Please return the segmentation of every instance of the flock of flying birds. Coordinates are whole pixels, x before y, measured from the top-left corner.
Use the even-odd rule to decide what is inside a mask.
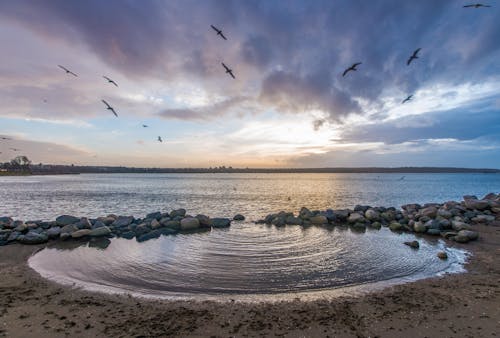
[[[419,53],[422,48],[417,48],[408,59],[406,63],[408,67],[414,60],[419,59]],[[361,62],[356,62],[349,67],[345,69],[341,76],[345,77],[350,71],[358,71],[357,67],[363,63]],[[222,61],[221,64],[225,71],[225,73],[232,77],[234,79],[236,78],[232,70]],[[483,7],[486,8],[492,6],[479,3],[462,6],[465,8],[479,8]],[[223,40],[227,40],[221,29],[219,29],[213,25],[209,26],[216,32],[217,36],[220,36]],[[103,98],[102,101],[106,107],[106,109],[111,111],[117,118],[118,115],[114,108],[105,100]],[[58,65],[58,67],[65,71],[66,74],[78,77],[78,75],[62,65]],[[102,76],[108,83],[112,84],[117,87],[119,86],[115,81],[110,78],[106,76]],[[413,99],[413,94],[406,97],[402,102],[403,105]],[[159,142],[163,142],[162,136],[158,136],[157,141]],[[0,140],[10,140],[10,138],[4,137],[0,137]],[[9,148],[10,150],[15,151],[20,151],[20,149],[14,148]],[[142,123],[142,127],[146,128],[149,126]],[[43,102],[47,102],[45,98]]]

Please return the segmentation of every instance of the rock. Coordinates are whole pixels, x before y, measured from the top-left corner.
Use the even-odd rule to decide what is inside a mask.
[[[328,220],[326,216],[318,215],[319,216],[314,216],[309,218],[309,221],[312,223],[310,224],[317,225],[328,224]]]
[[[72,233],[71,232],[71,237],[76,239],[77,238],[81,238],[90,235],[90,234],[92,230],[88,229],[80,229],[82,230],[78,230]]]
[[[294,225],[301,225],[303,224],[303,220],[301,218],[292,216],[288,216],[285,221],[287,223],[285,224]]]
[[[7,243],[8,242],[16,241],[18,237],[22,235],[21,233],[16,231],[12,231],[9,235],[7,239]]]
[[[366,219],[359,213],[355,212],[350,214],[347,220],[350,223],[362,222]]]
[[[352,225],[353,230],[360,231],[365,231],[366,229],[366,224],[361,222],[357,222]]]
[[[357,205],[354,207],[354,211],[357,212],[361,213],[359,214],[364,214],[367,210],[371,208],[370,206]]]
[[[442,231],[441,236],[447,239],[450,239],[456,236],[457,234],[457,232],[447,231],[448,232],[443,232]]]
[[[375,221],[379,221],[380,219],[380,213],[373,209],[369,209],[365,211],[365,218],[372,222]]]
[[[374,229],[381,229],[381,225],[382,226],[380,222],[375,222],[371,223],[370,227]]]
[[[210,228],[211,227],[210,223],[211,224],[210,218],[208,216],[201,214],[199,214],[194,217],[197,218],[200,224],[200,227],[206,228]]]
[[[161,232],[158,230],[153,230],[136,238],[136,240],[139,242],[143,242],[152,239],[158,238],[161,236]]]
[[[198,229],[200,226],[199,220],[196,218],[192,218],[192,217],[190,218],[183,218],[180,223],[181,229],[184,230],[189,230]]]
[[[447,253],[443,251],[441,251],[437,253],[437,257],[443,260],[446,260],[448,257]]]
[[[233,220],[237,221],[241,221],[245,220],[245,217],[243,215],[239,214],[235,215],[235,217],[234,215]]]
[[[22,233],[27,232],[28,230],[28,226],[26,224],[22,223],[18,225],[14,228],[14,232],[15,231]]]
[[[458,232],[457,236],[461,236],[466,237],[470,240],[477,240],[479,236],[478,232],[469,230],[462,230]]]
[[[94,237],[100,237],[107,236],[111,234],[111,230],[106,226],[102,227],[101,227],[90,230],[89,236]]]
[[[128,231],[123,233],[119,236],[126,239],[131,239],[135,237],[135,233],[132,231]]]
[[[413,228],[414,232],[419,233],[425,233],[427,231],[427,227],[425,225],[418,221],[419,222],[415,222]]]
[[[48,240],[48,236],[45,234],[41,234],[34,232],[30,231],[25,235],[20,235],[17,239],[17,241],[23,244],[39,244],[46,243]]]
[[[396,222],[391,222],[389,226],[389,229],[392,231],[401,231],[403,227],[400,223]]]
[[[229,227],[231,223],[231,221],[227,218],[212,218],[211,221],[211,226],[215,228],[220,228]]]
[[[486,215],[482,214],[484,215],[478,215],[472,218],[471,221],[475,223],[489,223],[495,221],[495,217],[491,215]]]
[[[485,210],[489,208],[490,204],[488,200],[479,200],[471,198],[467,198],[469,199],[464,199],[464,203],[466,207],[467,208],[471,210]]]
[[[134,217],[130,216],[120,216],[116,218],[116,220],[111,224],[115,227],[124,227],[129,225],[134,222]]]
[[[186,214],[186,210],[182,208],[179,209],[175,210],[173,210],[170,214],[170,218],[175,219],[173,218],[180,217],[184,217]]]
[[[152,219],[159,220],[162,218],[162,213],[160,212],[152,212],[154,213],[150,213],[146,215],[147,220],[148,219]]]
[[[156,229],[161,227],[161,226],[160,222],[156,219],[154,218],[151,222],[150,226],[152,229]]]
[[[71,238],[71,234],[66,232],[66,233],[61,232],[60,237],[61,241],[62,239],[63,241],[68,239]]]
[[[175,229],[179,229],[181,228],[181,224],[180,221],[172,220],[171,220],[167,222],[163,225],[167,228]]]
[[[437,215],[437,211],[436,207],[432,206],[428,207],[425,208],[419,211],[420,215],[429,217],[430,218],[435,218]]]
[[[418,249],[419,247],[419,242],[415,240],[413,241],[408,241],[404,242],[404,244],[411,247],[411,248]]]
[[[13,223],[13,219],[10,217],[0,217],[0,225],[5,226],[9,226]]]
[[[396,213],[392,210],[388,210],[386,211],[381,213],[381,217],[386,221],[389,222],[393,221],[396,217]]]
[[[55,239],[59,237],[61,233],[61,229],[58,225],[47,230],[47,234],[50,239]]]
[[[92,228],[93,229],[94,229],[100,228],[105,226],[107,225],[103,222],[99,220],[96,220],[93,225]]]
[[[343,209],[345,210],[334,210],[334,212],[336,216],[336,220],[341,221],[339,222],[347,221],[348,216],[349,217],[350,212],[351,211]]]
[[[90,229],[92,228],[92,224],[91,223],[87,218],[83,217],[76,223],[73,224],[79,229]]]
[[[433,228],[429,228],[426,233],[429,235],[438,236],[441,234],[441,230],[439,229]]]
[[[449,211],[445,209],[441,208],[439,210],[438,208],[437,214],[441,217],[446,218],[444,219],[449,219],[454,215]]]
[[[471,226],[469,224],[459,221],[454,221],[456,220],[452,221],[452,229],[456,231],[467,230],[471,230]]]
[[[77,227],[72,224],[64,226],[61,229],[61,236],[63,233],[67,233],[70,234],[80,229],[77,228]]]
[[[299,212],[299,217],[302,219],[309,219],[309,218],[314,216],[311,211],[307,208],[303,206]]]
[[[157,230],[162,234],[160,235],[165,235],[165,236],[177,234],[178,231],[174,229],[168,228],[162,228]]]
[[[56,221],[57,225],[62,226],[64,226],[76,223],[80,221],[80,218],[74,216],[68,215],[62,215],[58,217],[57,216]]]
[[[89,247],[97,249],[102,250],[106,249],[111,243],[111,242],[109,239],[105,238],[92,238],[89,243]]]

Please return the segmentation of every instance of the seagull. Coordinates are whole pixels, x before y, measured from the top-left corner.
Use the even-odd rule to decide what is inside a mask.
[[[411,62],[415,59],[419,59],[418,54],[421,49],[422,48],[417,48],[419,49],[416,49],[410,57],[407,62],[408,67],[409,66]]]
[[[149,126],[144,124],[143,123],[142,127],[147,128]]]
[[[491,7],[490,5],[486,5],[478,3],[476,4],[465,5],[462,7],[467,8],[474,8],[487,7]]]
[[[344,77],[349,71],[355,71],[357,70],[356,66],[363,64],[360,62],[356,62],[358,63],[355,63],[344,71],[342,76]]]
[[[113,80],[106,76],[104,76],[102,77],[108,81],[108,83],[112,83],[113,84],[117,87],[118,87],[117,83]]]
[[[112,107],[104,100],[101,101],[108,107],[105,109],[111,110],[116,117],[118,117],[118,115],[115,111],[113,107]]]
[[[211,25],[211,28],[217,32],[217,35],[220,35],[222,39],[227,40],[227,38],[223,35],[222,31],[216,28],[215,26]]]
[[[407,98],[402,101],[402,105],[403,104],[411,100],[413,96],[414,95],[409,95]]]
[[[158,136],[158,140],[159,142],[163,142],[162,138],[160,137],[162,136]]]
[[[224,68],[225,68],[227,74],[228,72],[232,78],[235,79],[235,77],[232,72],[232,69],[230,69],[223,63],[221,63]]]
[[[1,140],[10,140],[10,138],[4,137],[0,137]]]
[[[67,74],[70,74],[76,77],[78,77],[78,75],[69,70],[63,66],[59,65],[57,66],[64,70]]]
[[[8,148],[11,150],[16,152],[21,150],[20,149],[14,148]]]
[[[403,176],[398,180],[404,180],[405,178],[405,176]]]

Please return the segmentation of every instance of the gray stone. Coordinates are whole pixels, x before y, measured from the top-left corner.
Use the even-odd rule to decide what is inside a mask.
[[[180,221],[172,220],[171,220],[167,222],[163,225],[167,228],[176,229],[180,229],[181,227]]]
[[[292,216],[288,216],[285,221],[287,223],[285,224],[294,225],[302,225],[303,221],[301,218]]]
[[[131,239],[135,237],[135,233],[132,231],[128,231],[123,233],[119,236],[126,239]]]
[[[39,244],[46,243],[48,240],[48,236],[45,234],[41,234],[34,232],[29,231],[26,235],[20,235],[17,239],[17,241],[23,244]]]
[[[310,217],[314,216],[311,211],[307,208],[306,207],[302,207],[299,213],[299,217],[303,219],[309,219]]]
[[[161,233],[161,235],[169,236],[167,235],[173,235],[177,233],[178,231],[174,229],[168,228],[162,228],[160,229],[157,230]]]
[[[158,230],[154,230],[147,233],[137,237],[136,240],[139,242],[143,242],[152,239],[158,238],[160,237],[162,233]]]
[[[182,231],[183,230],[189,230],[198,229],[200,226],[199,220],[196,218],[190,217],[192,218],[186,218],[182,219],[180,223]]]
[[[162,213],[160,212],[152,212],[154,213],[150,213],[146,215],[146,218],[149,219],[153,219],[160,220],[162,217]]]
[[[347,210],[343,209],[345,210],[334,210],[334,212],[336,216],[336,220],[341,221],[346,221],[349,216],[350,212],[351,211]]]
[[[115,227],[124,227],[129,225],[134,222],[134,217],[130,216],[120,216],[116,218],[116,220],[111,224]]]
[[[212,218],[211,221],[211,226],[216,228],[220,228],[229,227],[231,223],[231,220],[227,218]]]
[[[90,231],[89,236],[94,237],[99,237],[108,236],[111,234],[111,230],[106,226],[102,227],[101,227],[93,229]]]
[[[464,202],[465,205],[468,209],[473,210],[484,210],[488,209],[490,205],[489,201],[485,200],[480,200],[474,199],[470,198],[472,199],[465,199]]]
[[[62,226],[64,226],[76,223],[81,220],[80,219],[80,218],[74,216],[68,215],[62,215],[58,217],[57,216],[56,221],[57,225]]]
[[[436,207],[432,206],[425,208],[420,210],[419,212],[422,216],[426,216],[430,218],[435,218],[437,215],[437,211]]]
[[[96,220],[93,225],[92,228],[93,229],[94,229],[100,228],[105,226],[107,225],[103,222],[99,220]]]
[[[159,222],[155,219],[154,218],[151,222],[150,226],[152,229],[156,229],[161,227],[161,223]]]
[[[173,219],[175,219],[177,217],[181,217],[183,218],[186,214],[186,210],[182,208],[176,210],[174,210],[170,213],[170,217]]]
[[[407,241],[403,243],[408,246],[409,246],[414,249],[418,249],[419,247],[419,242],[415,240],[413,241]]]
[[[495,217],[491,215],[478,215],[474,217],[470,220],[476,223],[489,223],[495,221]]]
[[[470,240],[477,240],[479,236],[478,232],[469,230],[462,230],[458,232],[457,236],[461,236],[466,237]]]
[[[206,228],[210,228],[211,226],[210,218],[208,216],[201,214],[199,214],[194,217],[197,218],[200,224],[200,227]]]
[[[88,229],[80,229],[82,230],[78,230],[72,233],[71,232],[71,237],[74,238],[81,238],[90,235],[90,234],[92,230]]]
[[[65,233],[69,233],[70,234],[80,229],[77,228],[77,227],[72,224],[64,226],[61,229],[61,234]]]
[[[21,233],[16,231],[12,231],[9,235],[7,239],[7,243],[8,242],[16,241],[18,237],[22,235]]]
[[[361,222],[357,222],[355,223],[351,226],[354,230],[360,231],[362,231],[366,230],[366,224]]]
[[[359,213],[355,212],[350,214],[347,220],[349,223],[364,222],[365,220],[365,218]]]
[[[58,225],[47,230],[47,234],[50,239],[54,239],[59,237],[61,233],[61,229]]]
[[[243,215],[239,214],[235,215],[235,217],[234,215],[233,220],[237,221],[241,221],[245,220],[245,217]]]
[[[90,229],[92,228],[92,224],[91,223],[86,217],[82,217],[78,222],[74,224],[78,229]]]
[[[459,221],[454,221],[456,220],[452,221],[452,229],[456,231],[465,230],[471,230],[471,226],[469,224]]]
[[[441,208],[439,208],[437,214],[440,216],[446,219],[448,219],[452,217],[454,215],[449,211],[445,209]]]
[[[18,225],[14,228],[14,232],[15,231],[22,233],[27,232],[28,230],[28,226],[26,224],[22,223]]]
[[[370,227],[374,229],[381,229],[381,225],[382,226],[380,222],[375,222],[371,223]]]
[[[447,253],[443,251],[441,251],[437,253],[437,257],[443,260],[446,260],[448,257]]]
[[[428,228],[426,233],[429,235],[438,236],[441,234],[441,230],[440,229],[430,228]]]

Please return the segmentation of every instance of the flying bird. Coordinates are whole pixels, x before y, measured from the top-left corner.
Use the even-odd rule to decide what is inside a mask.
[[[407,62],[408,67],[409,66],[411,62],[415,59],[419,59],[418,54],[421,49],[422,48],[418,48],[418,50],[417,48],[409,58]]]
[[[413,95],[409,95],[407,98],[402,101],[402,105],[403,104],[410,101],[412,99]]]
[[[487,7],[491,7],[490,5],[486,5],[478,3],[474,4],[471,4],[462,6],[465,8],[474,8]]]
[[[144,124],[143,123],[142,127],[147,128],[149,126]]]
[[[158,136],[158,140],[159,142],[163,142],[162,138],[160,137],[162,136]]]
[[[1,140],[10,140],[10,138],[4,137],[0,137]]]
[[[235,79],[235,77],[233,73],[232,74],[232,69],[228,68],[224,63],[221,63],[224,68],[225,68],[227,74],[228,72],[230,76],[234,79]]]
[[[14,148],[8,148],[11,150],[16,152],[21,150],[20,149]]]
[[[108,107],[105,109],[111,110],[116,117],[118,117],[118,115],[115,111],[113,107],[112,107],[104,100],[101,101]]]
[[[363,64],[360,62],[356,62],[358,63],[355,63],[344,71],[342,76],[344,77],[349,71],[355,71],[357,70],[356,66]]]
[[[67,74],[70,74],[76,77],[78,77],[78,75],[66,68],[63,66],[59,65],[57,66],[64,70]]]
[[[117,87],[118,87],[117,83],[113,80],[106,76],[104,76],[102,77],[108,81],[108,83],[112,83],[113,84]]]
[[[222,39],[227,40],[227,38],[223,35],[222,31],[216,28],[215,26],[211,25],[211,28],[217,32],[217,35],[220,35]]]

